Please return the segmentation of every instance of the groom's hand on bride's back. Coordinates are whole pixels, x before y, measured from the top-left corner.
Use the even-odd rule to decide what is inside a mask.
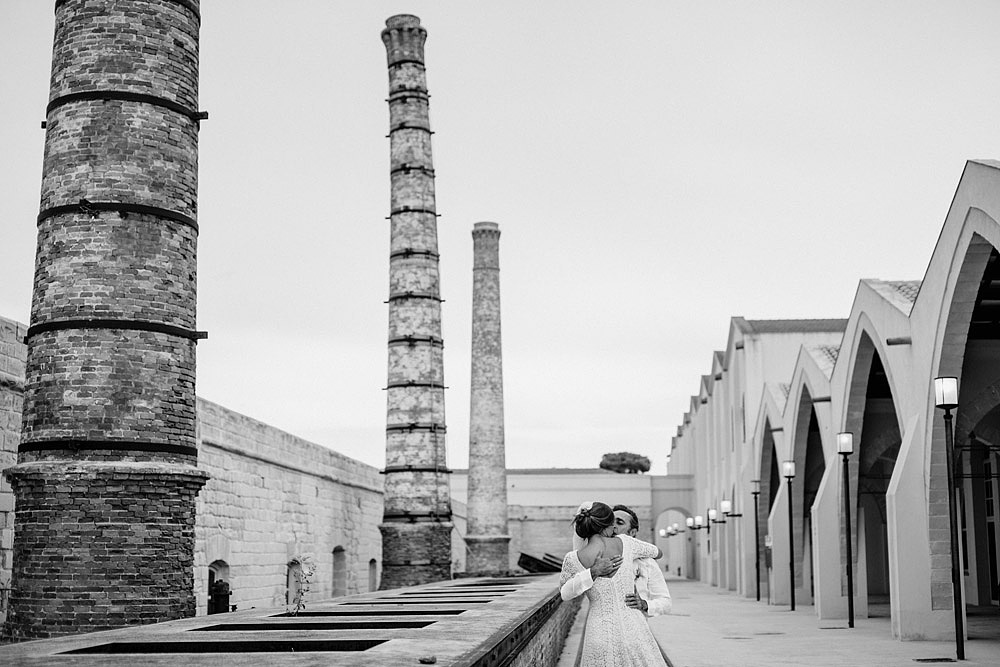
[[[612,577],[618,570],[622,563],[622,556],[605,557],[601,556],[596,559],[591,569],[591,574],[593,578],[602,577]]]

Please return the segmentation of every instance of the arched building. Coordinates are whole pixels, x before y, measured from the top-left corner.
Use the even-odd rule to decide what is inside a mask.
[[[923,281],[862,280],[847,320],[731,320],[727,348],[712,355],[712,375],[702,376],[700,389],[673,440],[671,471],[692,473],[699,508],[719,508],[724,499],[732,503],[735,517],[711,526],[712,545],[700,548],[701,579],[754,598],[759,583],[765,599],[777,604],[814,604],[819,619],[847,617],[846,558],[853,564],[855,616],[890,615],[893,636],[903,639],[945,639],[954,637],[944,413],[935,407],[933,380],[944,375],[958,377],[960,390],[955,417],[961,557],[965,603],[970,607],[1000,607],[1000,483],[1000,251],[1000,162],[970,160],[964,171]],[[854,453],[848,458],[852,553],[846,551],[842,461],[835,448],[839,432],[853,433]],[[782,473],[784,461],[794,461],[796,474],[790,485]],[[757,579],[756,554],[765,562]],[[759,538],[755,546],[754,497]]]

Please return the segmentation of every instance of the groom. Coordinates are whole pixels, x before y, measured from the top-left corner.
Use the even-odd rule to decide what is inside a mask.
[[[669,613],[672,606],[672,600],[662,572],[656,562],[650,558],[640,558],[633,561],[633,568],[635,575],[635,587],[637,594],[626,595],[626,605],[631,608],[640,609],[648,618]],[[615,518],[614,526],[616,534],[626,534],[634,538],[638,535],[639,524],[637,516],[633,510],[623,505],[617,505],[613,507]]]
[[[635,585],[638,595],[628,594],[625,600],[628,607],[641,610],[649,617],[669,613],[672,603],[663,575],[652,558],[641,558],[633,561],[631,568],[635,577]],[[563,599],[573,599],[592,587],[596,578],[614,576],[623,561],[619,555],[611,558],[599,557],[591,568],[586,569],[570,578],[562,587]],[[614,529],[616,534],[626,534],[635,538],[639,527],[637,516],[631,509],[623,505],[616,505],[613,510],[615,516]]]

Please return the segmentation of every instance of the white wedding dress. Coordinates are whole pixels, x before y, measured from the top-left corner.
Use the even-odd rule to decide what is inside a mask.
[[[649,628],[644,614],[639,610],[626,607],[625,596],[634,592],[636,572],[633,561],[637,558],[657,556],[657,547],[624,535],[617,535],[623,544],[623,564],[612,578],[599,577],[586,592],[590,605],[585,631],[580,666],[585,667],[608,667],[665,666],[666,662]],[[560,585],[564,584],[574,575],[584,570],[576,551],[571,551],[564,557]]]

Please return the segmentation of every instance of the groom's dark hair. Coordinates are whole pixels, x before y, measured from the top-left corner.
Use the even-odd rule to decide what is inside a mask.
[[[639,522],[636,513],[630,508],[624,505],[616,505],[611,509],[614,511],[623,511],[629,514],[631,518],[630,525],[630,530],[638,530],[639,526]]]

